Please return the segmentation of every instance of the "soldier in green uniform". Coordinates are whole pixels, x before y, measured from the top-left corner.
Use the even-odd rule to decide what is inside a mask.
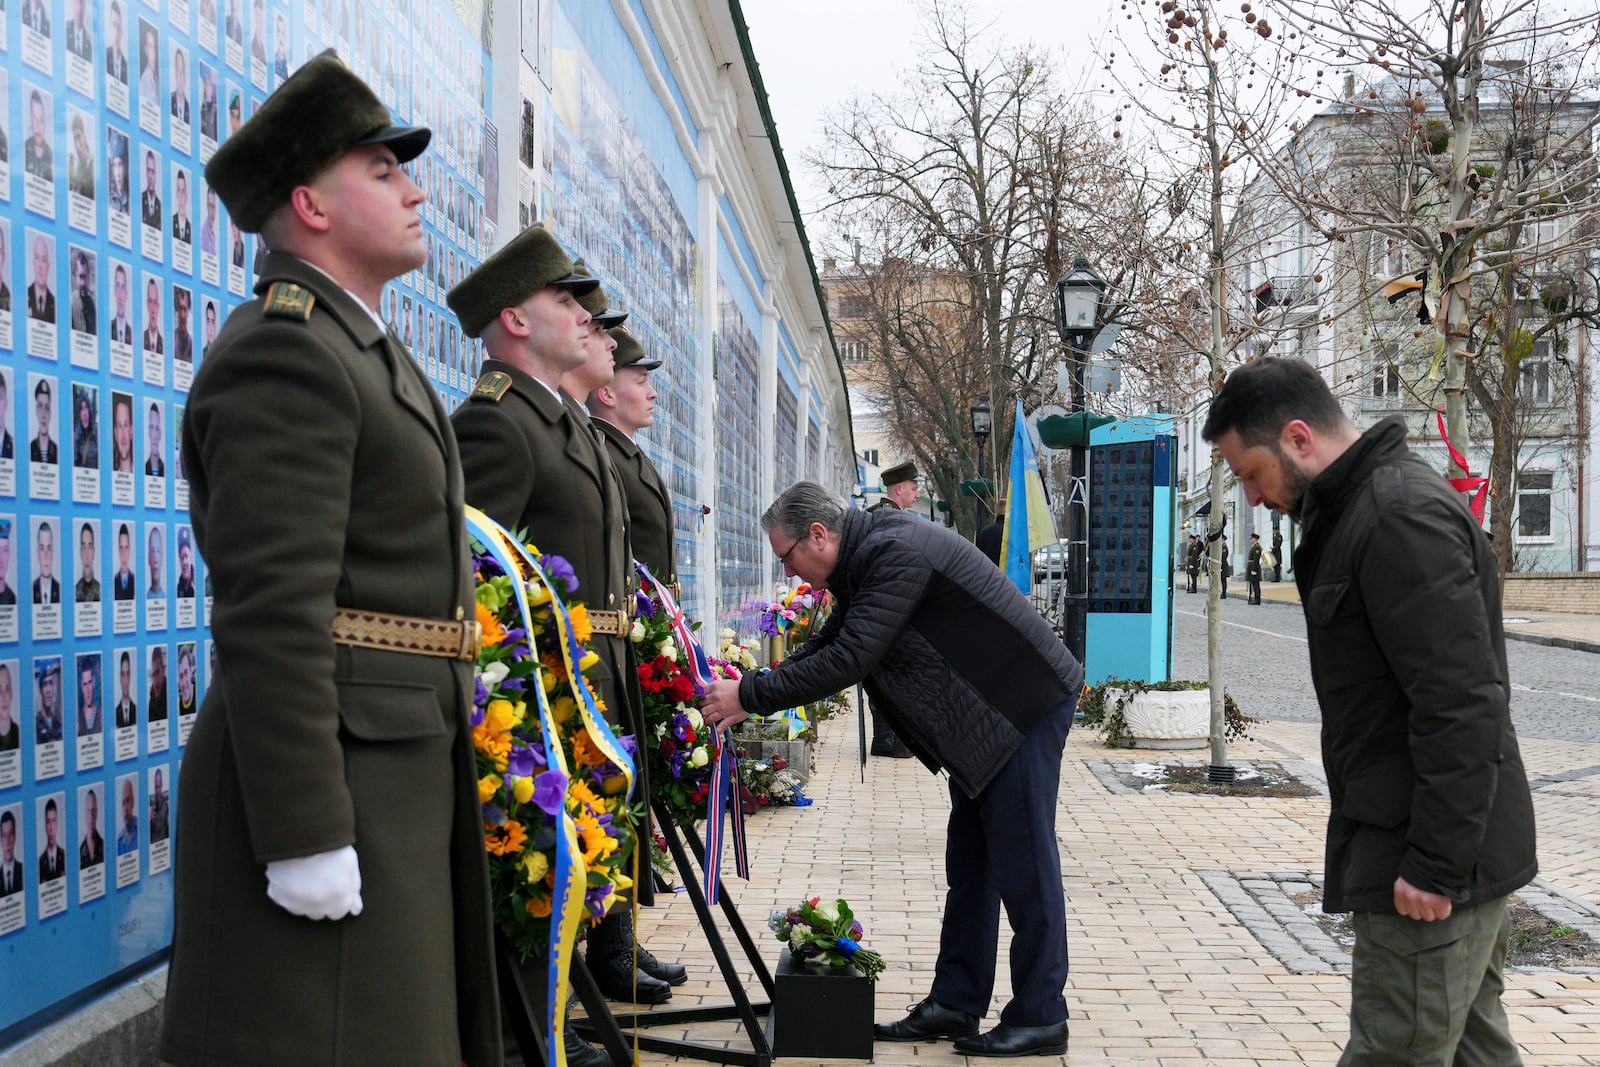
[[[882,483],[885,489],[885,497],[866,510],[871,511],[887,508],[902,510],[910,508],[917,500],[919,493],[919,474],[914,463],[906,462],[882,471]]]
[[[609,331],[617,346],[613,353],[615,380],[592,391],[587,404],[596,427],[601,431],[615,468],[623,484],[630,517],[630,538],[635,559],[646,566],[655,577],[673,587],[674,595],[678,595],[671,493],[651,460],[633,440],[635,433],[652,425],[656,392],[650,381],[650,372],[662,366],[662,360],[647,358],[641,343],[622,326]]]
[[[396,126],[376,96],[329,51],[303,65],[212,157],[205,175],[242,231],[259,233],[268,249],[254,299],[231,314],[192,383],[182,439],[194,530],[215,587],[213,630],[223,669],[201,708],[179,773],[175,926],[159,1055],[170,1064],[334,1064],[495,1065],[502,1062],[486,862],[468,719],[476,644],[459,459],[449,419],[419,369],[377,316],[382,285],[424,262],[420,190],[400,167],[425,149],[430,131]]]
[[[447,300],[468,337],[481,337],[488,357],[469,397],[452,416],[461,449],[469,502],[509,529],[521,530],[539,550],[567,558],[578,580],[577,596],[587,604],[599,661],[590,673],[611,720],[628,733],[638,733],[636,687],[627,640],[631,594],[626,506],[607,455],[585,412],[562,387],[564,376],[585,367],[589,359],[590,315],[578,301],[599,286],[594,278],[574,272],[574,264],[550,233],[536,224],[512,239],[449,292]],[[668,984],[628,964],[632,941],[630,925],[609,919],[590,933],[590,957],[597,981],[609,997],[657,1004],[671,997]],[[586,1063],[583,1043],[569,1041],[568,1062]],[[639,879],[640,899],[647,899],[648,877]]]

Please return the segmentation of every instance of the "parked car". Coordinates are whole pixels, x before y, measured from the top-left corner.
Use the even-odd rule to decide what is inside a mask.
[[[1034,582],[1039,583],[1051,580],[1063,579],[1067,576],[1068,558],[1068,547],[1066,541],[1059,541],[1054,544],[1047,545],[1037,551],[1034,557]]]

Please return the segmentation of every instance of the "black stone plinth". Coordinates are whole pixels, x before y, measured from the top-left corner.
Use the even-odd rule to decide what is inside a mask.
[[[809,966],[793,958],[789,949],[783,948],[774,976],[774,989],[766,1033],[775,1057],[872,1059],[873,1050],[874,986],[855,967],[827,968]]]

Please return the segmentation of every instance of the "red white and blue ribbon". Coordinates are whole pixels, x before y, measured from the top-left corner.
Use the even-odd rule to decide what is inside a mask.
[[[703,881],[708,904],[715,905],[720,901],[721,863],[725,817],[730,828],[736,873],[742,878],[749,879],[749,862],[743,807],[740,801],[737,757],[726,730],[719,728],[714,731],[716,769],[708,796],[703,865]],[[703,695],[714,678],[708,658],[670,590],[652,574],[646,566],[636,561],[635,566],[650,591],[656,595],[671,620],[671,628],[679,646],[684,650],[689,675],[697,694]]]
[[[679,647],[685,651],[689,675],[697,695],[704,695],[706,689],[714,679],[707,656],[694,634],[693,630],[666,584],[659,581],[644,564],[635,561],[635,568],[661,602],[671,621],[671,628]]]

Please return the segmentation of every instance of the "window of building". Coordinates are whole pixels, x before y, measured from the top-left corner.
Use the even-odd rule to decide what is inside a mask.
[[[868,341],[851,339],[839,341],[839,350],[841,358],[847,363],[859,363],[868,360],[870,351]]]
[[[863,460],[866,465],[879,466],[879,449],[864,449],[861,454]]]
[[[867,296],[863,294],[842,294],[838,301],[838,314],[842,317],[861,317],[866,315],[869,309]]]
[[[1519,473],[1517,492],[1517,535],[1519,540],[1549,540],[1552,536],[1553,471],[1524,470]]]
[[[1548,406],[1551,402],[1551,364],[1549,339],[1545,338],[1534,342],[1533,349],[1520,365],[1521,380],[1519,384],[1519,392],[1524,402],[1539,406]]]
[[[1381,342],[1374,356],[1372,379],[1372,396],[1379,399],[1397,400],[1401,398],[1401,381],[1398,368],[1399,356],[1399,346],[1394,341]]]
[[[1405,245],[1394,238],[1380,235],[1373,235],[1373,271],[1379,278],[1388,279],[1405,272],[1406,267]]]

